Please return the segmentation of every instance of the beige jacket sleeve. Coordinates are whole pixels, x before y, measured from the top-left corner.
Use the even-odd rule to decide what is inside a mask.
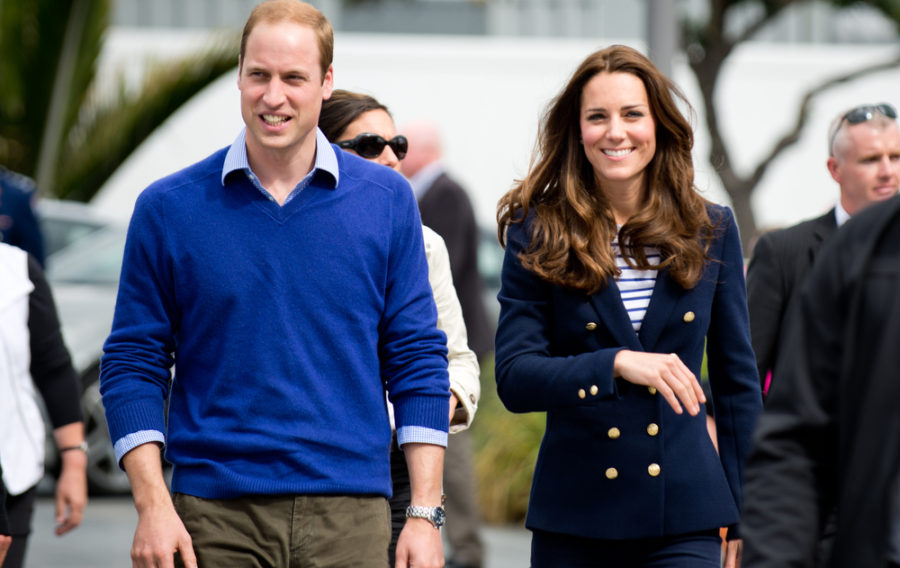
[[[423,225],[423,233],[429,273],[429,280],[437,307],[438,319],[438,327],[447,335],[450,389],[460,402],[450,424],[450,434],[469,428],[476,412],[481,389],[479,375],[480,371],[476,355],[468,346],[466,330],[459,301],[453,284],[449,260],[449,255],[443,240],[437,233]]]

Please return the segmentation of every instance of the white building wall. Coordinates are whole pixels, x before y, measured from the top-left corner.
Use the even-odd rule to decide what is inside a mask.
[[[615,41],[510,38],[336,34],[335,86],[369,93],[390,107],[398,124],[425,117],[435,120],[444,133],[448,169],[469,189],[480,223],[493,227],[497,199],[526,171],[541,113],[581,60],[590,52]],[[795,112],[804,91],[832,75],[896,55],[894,46],[814,46],[747,44],[736,51],[719,84],[718,100],[724,131],[736,165],[749,171],[795,119]],[[773,164],[758,190],[753,203],[760,227],[786,225],[818,214],[833,204],[838,190],[825,169],[827,128],[831,118],[845,108],[863,102],[900,102],[900,68],[827,91],[814,102],[808,126],[798,144]],[[188,165],[232,142],[241,127],[236,74],[224,77],[194,99],[160,128],[100,191],[94,202],[117,214],[128,216],[138,193],[154,179]],[[160,46],[154,31],[116,30],[108,39],[105,67],[116,67],[137,57],[136,45],[145,42],[148,53]],[[707,159],[709,144],[702,116],[695,116],[697,184],[711,201],[729,203]],[[701,107],[693,77],[683,60],[675,64],[674,76],[699,114]],[[641,42],[626,39],[618,41],[643,49]],[[184,46],[198,45],[195,38],[182,40]],[[169,36],[168,46],[179,44]]]

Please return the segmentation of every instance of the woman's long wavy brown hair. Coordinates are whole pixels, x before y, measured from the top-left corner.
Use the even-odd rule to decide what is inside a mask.
[[[690,107],[680,90],[644,56],[630,47],[615,45],[589,55],[577,69],[562,92],[552,101],[540,124],[538,137],[528,174],[499,200],[497,216],[499,240],[505,246],[505,232],[510,224],[523,222],[533,208],[531,245],[519,256],[524,266],[553,284],[593,293],[603,288],[609,278],[618,275],[611,244],[616,236],[616,223],[609,202],[597,184],[593,169],[580,142],[580,116],[582,92],[586,84],[599,73],[629,73],[638,77],[646,89],[651,112],[656,124],[656,151],[646,170],[642,209],[627,221],[618,234],[629,265],[639,269],[667,269],[677,283],[687,290],[697,284],[702,274],[713,229],[706,207],[708,202],[695,190],[692,156],[693,136],[691,126],[676,106],[676,97]],[[657,247],[662,255],[659,265],[650,265],[644,252],[647,246]]]

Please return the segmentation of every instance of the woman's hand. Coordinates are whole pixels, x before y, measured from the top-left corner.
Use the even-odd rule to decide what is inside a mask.
[[[614,362],[614,375],[632,383],[655,388],[667,401],[677,414],[681,414],[683,410],[682,405],[693,417],[700,412],[699,403],[706,403],[705,396],[697,378],[676,354],[661,354],[622,350],[616,356]]]
[[[740,568],[742,560],[742,540],[738,539],[735,540],[727,541],[725,559],[724,564],[724,568]]]
[[[454,416],[456,412],[457,407],[459,403],[456,395],[451,392],[449,403],[449,416],[450,422],[452,425]]]
[[[62,468],[57,483],[55,501],[55,535],[60,536],[76,528],[81,524],[87,500],[87,479],[86,475],[87,459],[86,452],[78,450],[65,451],[61,456]]]

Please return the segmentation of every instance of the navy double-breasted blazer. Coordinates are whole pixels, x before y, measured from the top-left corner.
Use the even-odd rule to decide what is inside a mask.
[[[528,528],[601,539],[652,538],[734,525],[738,521],[744,461],[750,449],[754,424],[762,404],[754,355],[751,349],[740,238],[730,209],[712,204],[707,208],[716,227],[703,277],[693,289],[683,289],[661,269],[639,334],[634,331],[615,282],[610,280],[604,289],[591,295],[550,284],[522,266],[518,256],[529,245],[529,221],[509,226],[499,299],[501,306],[496,342],[496,376],[499,396],[509,410],[516,412],[546,411],[547,425],[536,466],[526,524]],[[706,347],[710,385],[718,435],[718,455],[704,425],[706,413],[677,415],[661,395],[646,387],[635,385],[613,375],[613,360],[620,349],[677,354],[698,378]]]

